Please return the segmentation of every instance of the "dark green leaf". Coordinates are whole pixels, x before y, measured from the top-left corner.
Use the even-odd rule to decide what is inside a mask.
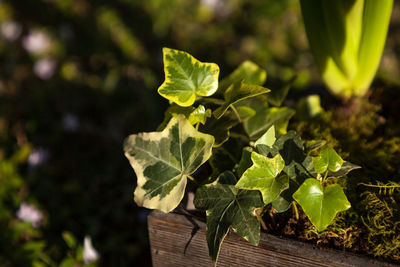
[[[201,210],[206,210],[207,222],[207,231],[206,236],[209,249],[209,253],[214,263],[216,263],[221,244],[230,228],[249,242],[254,245],[258,245],[260,236],[260,223],[254,215],[257,209],[264,207],[260,193],[256,191],[240,190],[235,188],[236,178],[232,172],[227,171],[221,174],[217,180],[211,184],[203,185],[197,191],[194,201],[195,207]]]
[[[337,184],[329,185],[325,188],[322,188],[321,183],[317,179],[311,178],[305,181],[293,195],[293,197],[299,204],[312,223],[319,231],[323,231],[333,220],[338,212],[349,209],[351,206],[344,193],[342,188]]]
[[[237,171],[238,177],[241,177],[246,170],[251,167],[252,163],[251,158],[251,154],[253,151],[254,150],[250,147],[244,147],[240,161],[238,165]]]
[[[273,90],[268,94],[267,98],[269,103],[274,106],[280,107],[286,98],[287,95],[292,85],[296,78],[296,76],[294,76],[288,81],[284,84],[282,88]]]

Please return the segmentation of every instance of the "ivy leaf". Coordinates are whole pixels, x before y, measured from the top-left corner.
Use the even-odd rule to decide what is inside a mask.
[[[137,187],[134,194],[136,203],[141,206],[151,209],[158,209],[164,212],[168,212],[174,209],[180,202],[183,198],[187,180],[187,176],[191,174],[210,157],[214,139],[211,135],[201,133],[194,129],[183,115],[180,115],[171,119],[167,126],[162,132],[142,133],[134,135],[130,135],[124,142],[124,147],[125,155],[129,160],[137,176]]]
[[[316,172],[320,174],[324,173],[328,168],[331,172],[335,172],[339,171],[343,163],[343,159],[339,156],[333,148],[329,147],[325,147],[325,148],[321,150],[320,155],[317,157],[313,157],[312,159],[314,166]]]
[[[293,83],[296,79],[296,76],[294,76],[286,82],[285,83],[282,88],[276,90],[272,90],[268,96],[267,98],[269,103],[274,106],[278,106],[277,107],[281,106],[285,99]]]
[[[159,94],[169,100],[181,106],[191,106],[195,101],[197,96],[209,96],[215,93],[218,87],[219,66],[214,63],[204,63],[199,61],[186,52],[167,48],[163,48],[163,56],[165,77],[165,81],[158,89]]]
[[[333,220],[338,212],[349,209],[351,205],[347,199],[340,185],[336,184],[328,185],[324,190],[318,180],[313,178],[310,178],[305,181],[293,195],[293,197],[300,205],[305,213],[309,218],[312,224],[316,227],[318,231],[323,231]]]
[[[230,129],[234,127],[240,123],[237,117],[233,112],[228,110],[223,116],[219,119],[212,117],[208,120],[205,125],[200,125],[199,130],[202,132],[207,132],[215,137],[215,142],[214,147],[218,147],[225,143],[229,139],[230,135]],[[246,120],[249,118],[241,117],[242,120]],[[245,115],[244,113],[239,115]],[[252,114],[246,114],[251,115]]]
[[[302,184],[305,178],[312,176],[313,172],[312,158],[306,155],[304,151],[303,144],[301,139],[295,131],[290,131],[286,134],[277,139],[273,146],[269,147],[264,145],[258,145],[257,150],[262,154],[266,156],[273,157],[279,153],[282,157],[285,163],[283,170],[290,178],[297,182],[298,185]]]
[[[265,145],[269,147],[272,147],[276,140],[275,132],[275,128],[274,125],[272,125],[267,132],[266,132],[255,142],[254,146],[261,145]]]
[[[223,79],[220,83],[218,90],[218,94],[223,94],[228,87],[235,83],[243,81],[243,82],[249,84],[262,85],[266,82],[267,75],[266,71],[262,69],[254,63],[250,61],[245,61],[227,77]]]
[[[238,177],[241,177],[246,170],[252,166],[251,155],[253,151],[254,150],[250,147],[244,147],[242,153],[241,159],[240,160],[236,172],[237,170]]]
[[[254,109],[256,111],[256,115],[255,115],[243,123],[244,128],[249,137],[253,140],[260,138],[271,126],[277,123],[287,121],[295,114],[295,110],[285,107],[275,107],[269,108],[267,102],[266,96],[262,95],[261,96],[255,97],[245,100],[244,104],[241,102],[237,105],[243,104],[249,107]]]
[[[184,107],[177,105],[172,105],[165,111],[164,120],[159,126],[159,127],[156,129],[160,131],[164,129],[170,120],[173,116],[178,116],[179,114],[183,114],[188,120],[191,124],[192,125],[199,124],[197,123],[205,124],[207,118],[211,117],[211,111],[210,109],[206,109],[203,105],[200,105],[196,108],[192,106],[188,107]]]
[[[279,196],[281,192],[288,188],[289,184],[288,176],[284,175],[278,176],[282,170],[285,163],[281,156],[278,154],[273,158],[269,158],[254,152],[251,155],[251,159],[253,164],[250,168],[245,171],[240,179],[236,185],[236,188],[242,189],[253,190],[259,190],[261,193],[263,198],[264,204],[268,204],[275,200]]]
[[[202,185],[197,191],[194,201],[195,207],[201,210],[206,210],[207,224],[207,230],[206,237],[210,255],[215,265],[216,263],[221,244],[228,232],[230,228],[249,242],[254,245],[258,245],[260,236],[260,224],[255,215],[256,209],[264,207],[260,193],[255,191],[242,190],[235,188],[236,178],[232,172],[226,171],[220,175],[216,181],[211,184]]]
[[[338,178],[346,175],[350,172],[356,169],[360,169],[361,167],[357,165],[351,163],[347,161],[344,161],[341,167],[337,172],[333,172],[329,171],[328,173],[328,177],[336,177]]]
[[[214,111],[213,115],[218,119],[223,115],[230,106],[242,100],[252,97],[270,92],[270,90],[261,86],[255,85],[245,84],[241,81],[231,85],[224,93],[225,103]]]

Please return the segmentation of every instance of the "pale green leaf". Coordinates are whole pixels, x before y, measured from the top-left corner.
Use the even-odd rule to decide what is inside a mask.
[[[218,87],[219,66],[214,63],[202,63],[187,53],[182,51],[167,48],[163,48],[163,58],[164,62],[165,82],[157,89],[160,95],[181,106],[191,106],[195,101],[197,96],[209,96],[215,93]]]
[[[212,136],[198,132],[187,120],[182,114],[171,119],[167,126],[162,132],[142,133],[134,135],[130,135],[124,142],[124,147],[125,155],[129,160],[137,176],[137,186],[135,192],[135,200],[138,205],[152,209],[158,209],[164,212],[168,212],[174,209],[180,202],[183,197],[187,180],[187,176],[191,174],[211,156],[211,152],[214,141]]]
[[[271,147],[272,147],[276,140],[275,132],[275,128],[273,124],[255,143],[254,146],[261,145],[259,144],[265,145]]]
[[[242,100],[259,95],[264,94],[269,92],[270,90],[261,86],[255,85],[245,84],[240,81],[234,84],[233,84],[225,91],[224,95],[225,103],[214,111],[213,115],[218,119],[223,115],[230,106]]]
[[[326,188],[323,188],[318,180],[313,178],[310,178],[305,181],[293,195],[293,197],[299,204],[312,223],[319,231],[323,231],[329,225],[330,225],[338,212],[349,209],[351,206],[344,193],[342,188],[337,184],[328,185]]]
[[[314,168],[316,172],[321,174],[327,170],[328,169],[333,172],[335,172],[339,171],[343,163],[343,159],[339,156],[333,148],[329,147],[325,147],[325,148],[321,150],[320,154],[318,157],[314,157],[312,158],[314,166]]]
[[[253,164],[250,168],[245,171],[240,179],[236,185],[236,188],[242,189],[253,190],[259,190],[261,193],[263,198],[264,204],[268,204],[275,200],[279,196],[281,192],[288,188],[289,184],[288,175],[282,175],[278,176],[282,170],[285,163],[281,156],[278,154],[273,158],[269,158],[265,156],[259,154],[255,152],[252,152],[251,157]]]
[[[267,75],[266,71],[262,69],[254,63],[250,61],[245,61],[227,77],[221,81],[218,89],[218,93],[222,95],[228,87],[235,83],[243,81],[243,82],[249,84],[262,85],[266,82]]]
[[[302,120],[308,120],[313,118],[319,115],[323,112],[323,110],[320,104],[320,97],[317,95],[310,95],[308,96],[300,99],[296,107],[296,115]]]
[[[242,190],[235,188],[236,178],[232,172],[227,171],[221,174],[217,180],[211,184],[202,185],[197,191],[194,201],[195,207],[201,210],[206,210],[207,224],[207,230],[206,237],[210,256],[215,264],[216,264],[221,244],[228,232],[230,228],[249,242],[254,245],[258,245],[260,236],[260,224],[255,215],[256,210],[264,206],[260,193],[255,191]]]

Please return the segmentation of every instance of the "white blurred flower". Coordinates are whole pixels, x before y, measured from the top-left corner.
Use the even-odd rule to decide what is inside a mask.
[[[80,123],[78,117],[73,114],[66,114],[63,118],[62,122],[65,130],[73,132],[77,131],[80,126]]]
[[[216,16],[220,17],[224,17],[228,15],[232,12],[232,6],[225,0],[200,0],[201,4],[207,7],[214,12]]]
[[[44,58],[36,61],[34,65],[34,71],[35,75],[44,80],[46,80],[50,79],[53,75],[55,71],[56,65],[56,61],[52,58]]]
[[[22,26],[18,23],[14,21],[3,21],[5,22],[1,23],[0,30],[1,34],[5,39],[9,41],[13,41],[17,40],[20,36],[22,31]]]
[[[50,36],[44,32],[37,30],[33,30],[35,31],[31,31],[28,35],[24,37],[22,43],[24,48],[29,52],[34,54],[38,54],[43,53],[49,50],[50,47],[52,42]]]
[[[33,150],[28,157],[28,161],[27,159],[28,165],[29,165],[33,167],[38,166],[42,164],[49,159],[49,151],[43,148],[39,148]]]
[[[41,212],[33,206],[30,205],[25,203],[21,203],[20,207],[16,213],[17,218],[25,222],[29,222],[33,224],[31,225],[36,228],[39,227],[43,216]]]
[[[89,236],[85,236],[84,240],[83,253],[83,259],[85,264],[88,264],[92,262],[97,261],[100,257],[99,253],[96,250],[93,246],[92,244],[91,237]]]

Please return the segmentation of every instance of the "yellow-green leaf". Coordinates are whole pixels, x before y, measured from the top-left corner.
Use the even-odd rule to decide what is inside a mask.
[[[163,48],[163,58],[164,62],[165,82],[157,89],[160,95],[181,106],[191,106],[195,101],[197,96],[209,96],[215,93],[218,88],[219,67],[214,63],[205,63],[201,62],[185,52],[167,48]]]

